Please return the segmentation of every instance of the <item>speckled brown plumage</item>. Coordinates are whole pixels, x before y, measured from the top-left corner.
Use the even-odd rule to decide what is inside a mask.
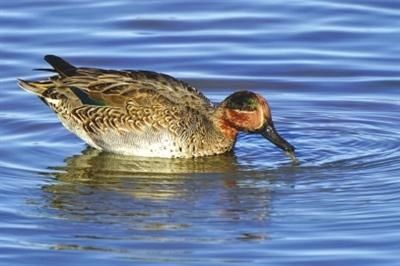
[[[93,147],[103,150],[121,154],[154,157],[196,157],[223,153],[232,149],[236,139],[237,129],[251,132],[259,129],[245,128],[241,129],[233,126],[233,122],[226,118],[233,109],[226,108],[231,102],[237,105],[238,97],[234,97],[235,102],[230,101],[215,106],[200,92],[184,82],[167,75],[149,71],[137,71],[125,70],[121,71],[90,68],[77,68],[58,57],[49,55],[44,58],[52,65],[57,74],[45,80],[34,82],[19,80],[19,86],[39,96],[56,113],[63,125]],[[258,109],[258,97],[255,93],[248,102],[253,104],[253,109],[259,112],[252,115],[263,120],[258,124],[263,125],[264,115],[269,115],[267,107],[262,106]],[[247,109],[239,110],[238,116],[245,112],[249,113],[249,106],[244,105]]]

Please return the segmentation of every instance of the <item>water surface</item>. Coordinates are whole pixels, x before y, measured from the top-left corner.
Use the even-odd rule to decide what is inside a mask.
[[[185,4],[179,1],[26,1],[1,1],[0,10],[0,264],[7,265],[287,265],[399,265],[400,235],[400,90],[400,4],[395,1],[257,1],[191,1]],[[296,146],[300,165],[296,167],[278,150],[260,136],[240,134],[233,154],[189,160],[144,159],[101,153],[88,147],[62,127],[53,114],[36,98],[17,88],[16,78],[34,79],[47,75],[30,69],[46,66],[41,57],[50,53],[62,56],[77,65],[122,69],[146,69],[167,73],[182,79],[200,89],[216,103],[234,91],[245,89],[257,91],[266,97],[271,105],[276,126],[284,137]]]

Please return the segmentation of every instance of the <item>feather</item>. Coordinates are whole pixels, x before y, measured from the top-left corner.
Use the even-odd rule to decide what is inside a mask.
[[[54,69],[54,70],[62,76],[65,77],[74,75],[76,71],[76,67],[75,67],[63,59],[59,57],[52,55],[46,55],[44,58],[46,62],[48,62]]]

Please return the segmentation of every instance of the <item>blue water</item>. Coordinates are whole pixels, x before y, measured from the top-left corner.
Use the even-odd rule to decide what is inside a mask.
[[[400,265],[400,31],[400,2],[387,0],[231,1],[131,1],[125,0],[102,2],[93,0],[61,1],[20,1],[0,2],[0,265],[324,265]],[[217,103],[234,91],[245,89],[257,91],[266,97],[270,103],[277,128],[296,148],[301,165],[295,166],[283,154],[264,139],[256,135],[240,134],[234,154],[189,160],[171,160],[132,158],[96,152],[63,128],[52,112],[35,97],[19,89],[15,78],[33,79],[45,77],[48,73],[34,72],[32,68],[47,67],[42,58],[46,53],[64,57],[76,65],[120,69],[144,69],[167,73],[191,83]]]

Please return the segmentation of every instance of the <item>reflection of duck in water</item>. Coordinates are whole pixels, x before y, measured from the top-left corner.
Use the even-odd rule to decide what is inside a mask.
[[[58,74],[46,80],[35,82],[19,81],[19,85],[24,89],[37,95],[54,110],[65,127],[95,148],[119,154],[152,157],[198,157],[225,153],[233,148],[238,132],[242,131],[260,134],[294,158],[294,147],[278,134],[274,126],[269,105],[261,95],[247,91],[233,93],[217,106],[213,105],[203,94],[187,84],[168,75],[147,71],[120,71],[89,68],[77,68],[60,58],[48,54],[45,59]]]
[[[137,158],[101,152],[92,148],[88,148],[80,155],[73,156],[65,160],[65,166],[59,167],[52,167],[55,181],[43,187],[49,206],[61,216],[76,219],[92,220],[107,223],[125,223],[133,226],[156,227],[174,227],[187,226],[181,223],[191,223],[190,219],[218,219],[253,221],[264,219],[268,216],[269,202],[271,197],[268,186],[260,187],[256,184],[261,175],[265,177],[266,173],[251,173],[237,165],[235,158],[232,154],[225,154],[220,156],[191,159],[171,159]]]
[[[64,174],[84,170],[86,177],[92,179],[99,175],[103,175],[109,173],[116,175],[130,175],[130,176],[147,174],[148,175],[183,174],[192,173],[220,173],[233,172],[238,170],[238,166],[235,157],[231,152],[213,157],[203,157],[191,159],[178,159],[156,158],[141,157],[127,156],[99,151],[92,148],[87,148],[79,155],[75,155],[66,159],[66,165],[64,169],[68,171]]]
[[[66,165],[62,167],[51,167],[58,171],[53,174],[57,180],[64,182],[71,182],[77,184],[84,184],[101,187],[107,187],[111,190],[118,190],[131,193],[134,197],[139,195],[149,197],[160,198],[164,196],[169,197],[174,197],[185,192],[192,193],[186,189],[181,189],[177,184],[184,182],[188,175],[194,176],[204,174],[227,174],[237,172],[239,168],[233,154],[229,153],[213,157],[203,157],[191,159],[173,159],[157,158],[135,157],[102,152],[92,148],[88,148],[80,155],[76,155],[66,159]],[[155,188],[159,185],[169,190],[160,190]],[[170,182],[173,186],[168,187]],[[128,189],[129,185],[134,185]]]

